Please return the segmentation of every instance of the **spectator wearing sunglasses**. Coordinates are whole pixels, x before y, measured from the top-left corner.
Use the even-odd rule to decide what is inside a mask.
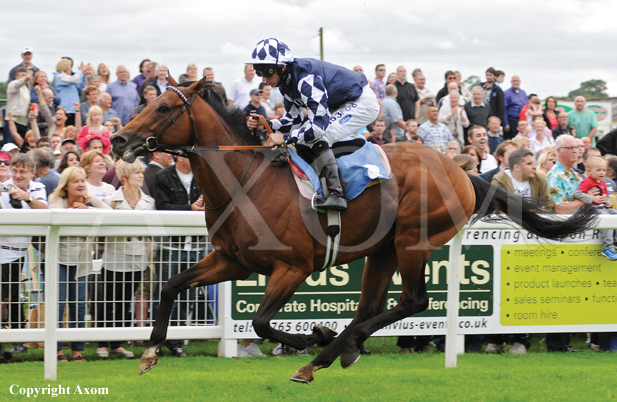
[[[0,152],[0,183],[4,183],[5,182],[10,178],[10,174],[9,169],[10,163],[9,159],[8,154],[4,153],[5,152]]]

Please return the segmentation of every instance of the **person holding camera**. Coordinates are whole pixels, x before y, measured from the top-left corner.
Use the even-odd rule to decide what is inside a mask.
[[[31,236],[0,236],[0,284],[0,304],[1,308],[0,317],[4,316],[8,306],[8,318],[7,323],[13,328],[25,328],[25,318],[23,314],[23,307],[19,297],[20,273],[25,261],[28,247],[31,242]],[[35,164],[31,157],[25,154],[18,154],[11,160],[10,167],[12,177],[0,185],[0,209],[47,209],[47,197],[44,184],[33,182],[35,171]],[[15,344],[12,353],[24,351],[26,347],[22,344]]]

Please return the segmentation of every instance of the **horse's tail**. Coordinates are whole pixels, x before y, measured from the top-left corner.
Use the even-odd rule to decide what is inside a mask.
[[[504,215],[527,231],[544,238],[555,240],[562,240],[570,235],[579,233],[594,227],[597,220],[597,212],[593,206],[585,206],[579,209],[567,219],[553,215],[541,213],[546,200],[534,197],[523,197],[509,193],[497,186],[491,184],[476,176],[469,175],[476,197],[476,203],[474,207],[474,214],[476,214],[471,223],[481,219],[492,221],[505,221]]]

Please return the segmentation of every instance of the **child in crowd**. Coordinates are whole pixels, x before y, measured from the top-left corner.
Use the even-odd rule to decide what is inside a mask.
[[[590,156],[587,161],[587,165],[585,173],[586,178],[580,184],[577,192],[574,193],[574,197],[584,202],[589,203],[591,196],[586,192],[595,187],[600,188],[601,194],[593,197],[593,204],[597,209],[599,214],[617,214],[617,210],[611,208],[612,204],[609,195],[606,184],[603,180],[606,174],[607,168],[607,163],[603,158],[596,156]],[[602,255],[612,261],[617,260],[617,253],[615,253],[615,240],[617,240],[617,231],[613,230],[601,230],[600,233],[602,239],[603,247]]]

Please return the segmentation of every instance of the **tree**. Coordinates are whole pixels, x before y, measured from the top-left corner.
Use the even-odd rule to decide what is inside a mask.
[[[472,75],[463,81],[463,83],[467,84],[467,88],[471,90],[474,86],[481,86],[482,83],[479,77],[474,75]]]
[[[603,80],[593,79],[588,81],[582,82],[580,88],[576,90],[569,92],[568,97],[573,98],[577,96],[582,96],[588,98],[608,97],[608,95],[604,92],[607,88],[607,83]]]
[[[0,82],[0,99],[6,99],[7,91],[7,83],[3,82]]]

